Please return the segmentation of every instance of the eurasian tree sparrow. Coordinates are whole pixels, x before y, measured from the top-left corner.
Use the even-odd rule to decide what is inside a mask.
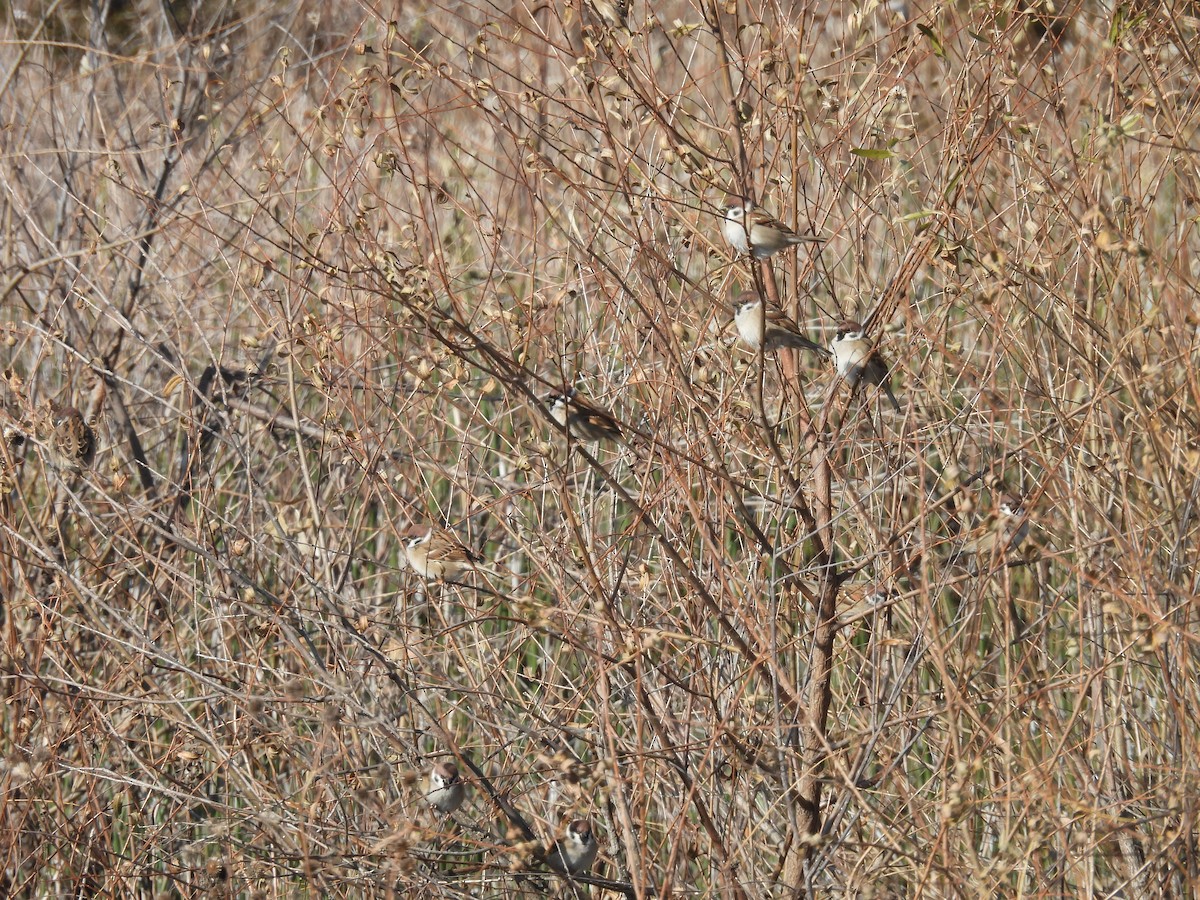
[[[424,535],[410,538],[406,546],[406,554],[409,565],[419,575],[430,580],[452,580],[483,560],[455,537],[431,527],[424,530]]]
[[[1029,534],[1030,527],[1019,498],[1006,493],[998,505],[975,532],[956,547],[951,554],[950,563],[966,561],[971,572],[976,573],[980,565],[1002,557],[1009,551],[1017,549]]]
[[[863,326],[850,319],[841,323],[829,347],[838,373],[855,389],[862,380],[882,387],[896,412],[900,412],[901,408],[890,386],[889,367],[882,354],[866,336]]]
[[[734,299],[735,310],[734,323],[741,338],[751,348],[757,350],[761,347],[768,352],[783,348],[795,348],[812,350],[822,355],[829,355],[829,351],[801,334],[797,325],[782,312],[772,307],[766,308],[763,300],[754,291],[744,291]]]
[[[893,591],[883,584],[871,583],[846,590],[846,600],[855,600],[838,613],[838,627],[845,627],[883,611],[886,623],[890,626],[892,615],[892,610],[896,597]]]
[[[800,235],[783,223],[748,202],[734,202],[728,204],[722,224],[723,235],[728,243],[739,255],[752,254],[755,259],[762,260],[792,245],[808,242],[820,242],[820,238],[810,235]]]
[[[50,448],[57,463],[63,468],[78,472],[91,466],[96,453],[96,435],[79,410],[73,407],[63,407],[50,403],[50,419],[52,427],[50,442]]]
[[[458,767],[452,762],[440,762],[432,770],[429,777],[429,787],[426,796],[432,806],[443,814],[451,814],[460,807],[465,797],[465,788],[460,776]]]
[[[609,413],[583,400],[573,388],[563,392],[551,394],[547,399],[550,414],[556,422],[569,428],[571,433],[577,440],[588,441],[614,440],[624,445],[625,439],[617,420]]]
[[[595,13],[603,23],[613,28],[625,27],[627,19],[629,5],[628,0],[588,0],[586,6],[595,12]]]
[[[569,875],[584,874],[588,872],[595,861],[598,851],[598,845],[589,820],[577,819],[570,823],[563,837],[557,840],[546,852],[546,864],[555,871]]]

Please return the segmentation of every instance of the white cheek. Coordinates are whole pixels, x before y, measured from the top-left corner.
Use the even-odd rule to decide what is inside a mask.
[[[735,321],[739,334],[746,343],[756,346],[762,341],[764,327],[761,309],[753,309],[745,311],[738,314]]]

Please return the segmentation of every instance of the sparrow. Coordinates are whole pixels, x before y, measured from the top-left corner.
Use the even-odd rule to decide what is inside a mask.
[[[63,468],[78,472],[91,466],[96,453],[96,437],[94,429],[89,425],[79,410],[73,407],[62,407],[52,403],[49,408],[52,428],[50,442],[51,451],[56,460]]]
[[[881,352],[868,339],[861,324],[851,320],[841,322],[829,348],[838,373],[854,388],[863,380],[882,388],[896,411],[900,412],[901,408],[890,386],[889,367]]]
[[[452,580],[483,560],[451,534],[430,527],[423,530],[425,535],[409,538],[406,547],[406,554],[409,565],[418,575],[430,580]]]
[[[1008,551],[1017,549],[1028,535],[1030,528],[1020,499],[1010,494],[1005,494],[997,506],[973,535],[958,545],[951,554],[950,563],[966,561],[971,572],[976,573],[980,563],[1004,556]]]
[[[752,253],[755,259],[762,260],[792,245],[808,242],[820,242],[820,238],[810,235],[801,235],[765,212],[756,208],[750,201],[729,203],[722,224],[723,235],[732,248],[740,255]]]
[[[429,787],[426,796],[430,803],[435,809],[444,814],[451,814],[460,807],[465,797],[465,788],[460,776],[458,767],[452,762],[440,762],[432,770],[429,777]]]
[[[625,438],[617,421],[611,414],[584,401],[573,388],[565,391],[551,394],[546,400],[552,418],[561,425],[568,427],[571,433],[576,439],[586,441],[599,441],[609,439],[625,444]]]
[[[577,819],[570,823],[563,837],[557,840],[546,852],[546,864],[554,871],[570,875],[584,874],[589,871],[597,856],[598,846],[589,820]]]
[[[754,291],[744,291],[734,299],[735,310],[734,323],[741,338],[752,349],[757,350],[761,347],[768,352],[783,348],[795,348],[812,350],[822,355],[829,355],[829,351],[801,334],[797,325],[778,309],[766,307],[764,302]]]
[[[855,600],[838,614],[838,623],[841,628],[870,617],[881,611],[884,613],[884,620],[890,627],[892,616],[892,608],[895,604],[897,594],[885,584],[879,583],[871,583],[846,590],[846,600]]]
[[[606,25],[613,28],[625,27],[629,10],[628,0],[590,0],[584,7],[591,11]]]

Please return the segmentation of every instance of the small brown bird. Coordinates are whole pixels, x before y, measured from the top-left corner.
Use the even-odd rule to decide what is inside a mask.
[[[754,350],[761,348],[768,352],[783,348],[795,348],[811,350],[825,356],[829,356],[829,351],[803,335],[796,324],[781,311],[767,306],[755,291],[744,291],[734,299],[735,310],[734,322],[741,339]]]
[[[440,762],[432,770],[429,777],[429,787],[426,796],[433,807],[443,814],[453,813],[461,806],[465,798],[465,787],[461,779],[458,767],[452,762]]]
[[[570,823],[563,837],[559,838],[546,852],[546,863],[554,871],[570,875],[583,874],[587,873],[595,861],[598,851],[598,845],[589,820],[577,819]]]
[[[429,580],[452,580],[484,560],[451,534],[432,527],[421,528],[423,535],[410,538],[406,546],[406,554],[409,565],[417,574]]]
[[[821,239],[815,236],[798,234],[791,228],[755,206],[752,202],[730,198],[722,224],[722,232],[729,245],[740,255],[752,254],[755,259],[762,260],[790,246],[808,242],[820,243]]]
[[[613,28],[626,27],[629,8],[628,0],[588,0],[584,8],[593,11],[602,23]]]
[[[844,627],[874,615],[880,611],[884,613],[885,620],[890,626],[892,609],[897,595],[883,583],[870,583],[845,590],[846,607],[839,612],[838,619],[839,627]]]
[[[881,352],[867,337],[863,325],[852,320],[847,320],[840,323],[834,339],[829,346],[838,373],[854,388],[862,381],[879,386],[883,389],[896,412],[900,412],[901,408],[890,386],[889,367]]]
[[[50,407],[51,426],[50,448],[55,461],[63,468],[78,472],[90,467],[95,457],[97,441],[94,429],[89,425],[79,410],[74,407],[62,407],[52,403]]]
[[[609,413],[582,399],[572,387],[567,391],[551,394],[546,400],[552,418],[561,425],[567,427],[577,440],[588,441],[614,440],[622,444],[626,443],[623,433],[616,419]]]
[[[978,573],[980,565],[987,565],[995,560],[1003,558],[1006,553],[1019,547],[1029,534],[1030,526],[1020,499],[1014,495],[1004,494],[997,506],[985,519],[981,525],[952,551],[948,561],[952,564],[964,562],[972,574]]]

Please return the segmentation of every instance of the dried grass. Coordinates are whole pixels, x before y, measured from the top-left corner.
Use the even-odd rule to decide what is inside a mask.
[[[604,896],[1184,896],[1195,889],[1197,501],[1200,485],[1196,289],[1196,22],[1189,8],[989,3],[860,6],[762,2],[632,4],[627,28],[607,24],[592,5],[367,7],[294,0],[291,4],[127,4],[99,23],[72,2],[5,11],[0,57],[4,377],[2,461],[0,879],[11,896],[365,895],[514,897],[556,891]],[[735,342],[724,303],[730,288],[754,284],[827,341],[838,318],[858,315],[881,340],[905,413],[895,417],[870,389],[855,396],[815,357],[757,358]],[[756,272],[724,248],[718,222],[725,193],[745,193],[826,240],[819,254],[784,253]],[[1027,544],[972,576],[945,564],[948,549],[985,518],[1003,487],[1024,495],[1034,527]],[[460,583],[424,585],[404,565],[403,532],[417,523],[446,524],[489,562]],[[570,383],[621,419],[633,448],[569,444],[548,419],[545,394]],[[45,399],[76,405],[95,420],[102,451],[82,477],[52,466],[38,410]],[[578,815],[594,819],[603,850],[593,886],[572,886],[539,868],[536,849]],[[471,768],[469,800],[453,821],[435,816],[422,797],[425,773],[441,757]],[[867,602],[871,582],[891,591],[883,608]]]

